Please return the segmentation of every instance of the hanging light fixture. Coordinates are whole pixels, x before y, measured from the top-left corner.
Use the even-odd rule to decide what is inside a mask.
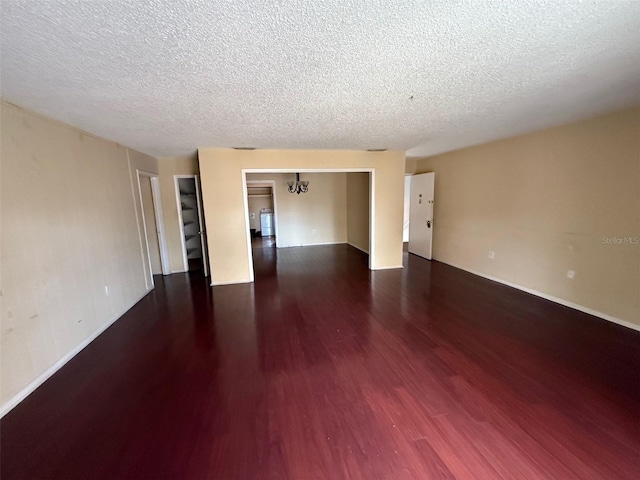
[[[303,193],[308,193],[308,187],[309,181],[300,181],[300,174],[296,172],[296,182],[290,181],[287,182],[288,188],[289,193],[294,193],[298,194]]]

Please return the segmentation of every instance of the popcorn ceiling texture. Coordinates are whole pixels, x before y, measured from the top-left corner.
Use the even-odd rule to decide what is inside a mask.
[[[347,0],[299,1],[209,0],[83,1],[1,0],[1,92],[4,99],[152,155],[169,156],[191,152],[200,147],[405,149],[410,157],[433,154],[640,104],[640,1],[519,0],[515,1],[364,1]]]

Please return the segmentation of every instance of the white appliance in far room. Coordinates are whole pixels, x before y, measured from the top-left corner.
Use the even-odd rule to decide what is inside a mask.
[[[271,236],[275,234],[274,230],[274,226],[273,209],[262,209],[260,214],[261,234],[262,237]]]

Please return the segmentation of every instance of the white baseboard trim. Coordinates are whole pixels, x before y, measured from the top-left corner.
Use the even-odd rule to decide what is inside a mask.
[[[108,328],[112,325],[149,293],[154,289],[152,288],[147,290],[133,301],[129,306],[113,317],[100,327],[91,335],[73,349],[57,361],[50,367],[13,397],[5,404],[0,407],[0,419],[4,416],[47,380]]]
[[[213,286],[218,286],[233,285],[238,284],[253,283],[253,281],[249,279],[241,279],[243,280],[231,281],[212,282],[211,281],[210,286],[215,287]]]
[[[369,252],[363,248],[359,247],[359,246],[349,242],[347,242],[348,245],[355,248],[368,255],[369,255]]]
[[[319,246],[330,245],[345,244],[348,242],[344,241],[338,241],[334,242],[329,242],[313,243],[297,245],[289,245],[279,246],[276,248],[298,248],[310,246]]]
[[[508,286],[562,305],[603,319],[640,332],[640,325],[635,324],[599,311],[563,299],[514,283],[473,270],[456,264],[437,260],[440,262],[495,282]]]
[[[386,266],[373,268],[370,270],[381,270],[398,269],[402,269],[405,267],[401,264],[397,266]]]

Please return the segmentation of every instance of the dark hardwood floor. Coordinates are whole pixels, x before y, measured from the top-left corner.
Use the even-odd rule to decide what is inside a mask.
[[[275,236],[269,236],[263,237],[252,237],[252,249],[263,248],[276,248]]]
[[[254,250],[256,283],[211,288],[195,274],[158,277],[152,292],[2,420],[2,479],[395,479],[632,479],[640,475],[640,333],[437,263],[406,255],[404,270],[368,271],[366,255],[348,246],[340,245],[286,249],[260,248]]]

